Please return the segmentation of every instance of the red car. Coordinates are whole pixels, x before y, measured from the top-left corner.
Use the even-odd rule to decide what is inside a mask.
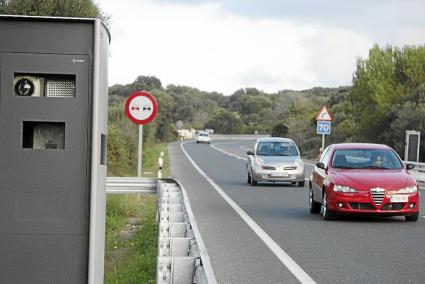
[[[352,143],[350,144],[334,144],[326,148],[316,165],[309,183],[309,205],[311,213],[322,213],[324,220],[330,220],[341,214],[365,214],[385,216],[405,216],[406,221],[417,221],[419,214],[419,190],[415,178],[410,175],[408,170],[415,168],[413,164],[404,165],[401,159],[393,149],[385,145],[377,144],[362,144]]]

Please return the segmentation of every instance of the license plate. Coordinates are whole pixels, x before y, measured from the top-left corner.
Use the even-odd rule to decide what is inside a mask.
[[[391,195],[390,198],[390,202],[392,203],[407,202],[408,200],[408,196],[406,195]]]
[[[269,174],[271,175],[269,176],[274,177],[288,177],[288,173],[280,172],[274,172]]]

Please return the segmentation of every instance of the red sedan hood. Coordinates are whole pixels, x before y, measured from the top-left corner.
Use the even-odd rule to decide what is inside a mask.
[[[389,190],[396,190],[405,187],[415,185],[416,183],[415,179],[409,174],[404,170],[380,170],[374,169],[368,170],[338,169],[332,169],[329,174],[335,185],[336,184],[343,185],[351,187],[358,190],[369,190],[372,188],[380,187]]]

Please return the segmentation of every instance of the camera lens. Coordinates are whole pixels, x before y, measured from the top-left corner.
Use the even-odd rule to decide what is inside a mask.
[[[35,90],[34,83],[30,80],[27,78],[22,78],[17,81],[15,85],[15,91],[16,95],[21,96],[31,96],[33,95]]]

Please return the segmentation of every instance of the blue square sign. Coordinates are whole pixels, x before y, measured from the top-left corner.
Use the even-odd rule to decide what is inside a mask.
[[[330,135],[331,131],[331,121],[317,121],[317,134],[326,135]]]

